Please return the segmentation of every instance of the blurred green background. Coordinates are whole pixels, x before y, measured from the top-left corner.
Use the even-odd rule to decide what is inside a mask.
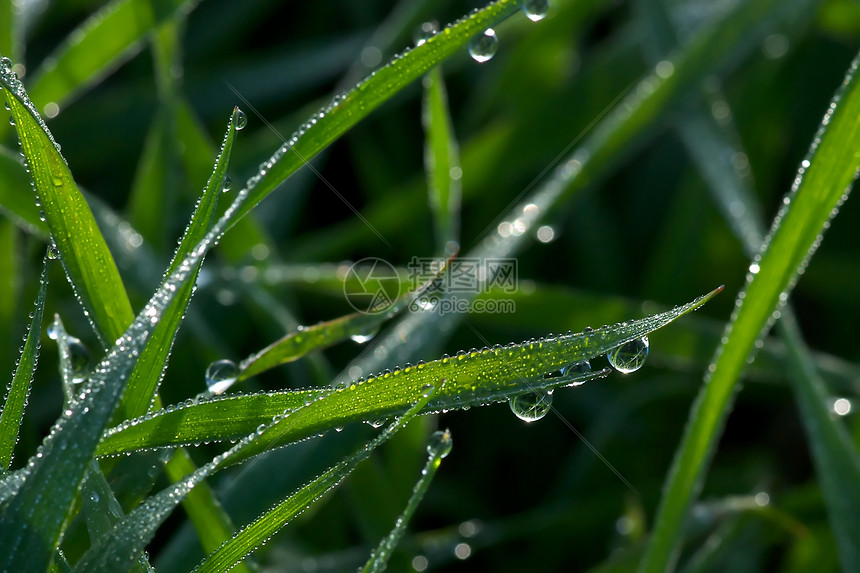
[[[700,91],[655,120],[608,176],[595,181],[546,222],[555,232],[551,243],[531,242],[518,256],[517,313],[471,315],[453,332],[440,333],[442,344],[412,358],[430,360],[443,353],[619,321],[687,301],[724,283],[727,290],[699,312],[652,336],[652,357],[643,369],[555,393],[555,414],[529,425],[514,417],[505,404],[421,419],[363,466],[319,509],[306,514],[268,544],[258,561],[283,571],[353,570],[389,529],[419,474],[427,432],[449,426],[455,442],[396,555],[391,570],[422,569],[424,555],[431,570],[462,571],[583,570],[635,560],[660,498],[662,484],[702,377],[750,264],[673,127],[688,120],[690,102],[699,102],[736,136],[741,150],[729,159],[750,179],[766,220],[772,219],[860,42],[860,4],[847,0],[820,1],[811,20],[767,22],[767,31],[728,68],[707,78]],[[81,187],[135,226],[144,239],[142,255],[116,257],[137,310],[153,291],[209,173],[190,173],[187,142],[170,137],[160,149],[167,159],[159,195],[133,194],[147,170],[141,159],[151,127],[162,111],[185,99],[211,141],[218,141],[234,104],[245,109],[250,122],[237,141],[231,167],[234,191],[314,111],[369,72],[375,58],[368,45],[380,46],[383,62],[412,43],[413,31],[423,20],[449,22],[477,6],[466,2],[237,2],[206,0],[178,20],[172,73],[159,79],[148,40],[109,75],[61,106],[48,123]],[[420,84],[415,83],[312,161],[322,178],[305,168],[252,213],[256,224],[237,227],[210,258],[161,390],[167,402],[180,401],[204,390],[203,371],[212,359],[242,359],[298,324],[310,324],[352,312],[337,284],[324,280],[340,262],[378,256],[398,266],[437,254],[424,174]],[[464,51],[442,65],[463,168],[462,251],[479,243],[521,192],[536,183],[624,90],[652,69],[652,25],[639,2],[556,1],[548,18],[534,24],[519,13],[496,29],[501,44],[493,60],[479,65]],[[777,343],[768,341],[736,401],[691,523],[681,563],[694,567],[708,538],[721,541],[703,570],[801,570],[813,563],[822,571],[835,570],[834,544]],[[791,297],[807,341],[818,352],[835,397],[857,398],[860,263],[856,251],[860,208],[847,201]],[[349,428],[268,456],[238,483],[231,472],[217,479],[236,524],[245,523],[371,434],[371,427]],[[23,60],[29,73],[101,3],[78,1],[28,3]],[[34,291],[44,241],[2,221],[16,252],[9,275],[18,297],[3,304],[10,342],[19,338]],[[364,349],[348,342],[254,380],[242,391],[327,384]],[[46,339],[18,452],[31,452],[57,414],[62,400],[54,348]],[[200,552],[181,513],[169,520],[150,551],[155,565],[194,565]],[[667,1],[682,42],[732,9],[736,1]],[[53,269],[48,311],[61,313],[69,331],[95,348],[97,344],[58,266]],[[11,372],[16,344],[4,344],[0,371]],[[264,280],[285,266],[295,271],[289,280]],[[632,491],[571,427],[576,429],[636,491]],[[845,418],[855,437],[860,437],[858,417],[852,412]],[[764,509],[751,500],[762,491],[770,497]],[[353,214],[355,207],[388,244]]]

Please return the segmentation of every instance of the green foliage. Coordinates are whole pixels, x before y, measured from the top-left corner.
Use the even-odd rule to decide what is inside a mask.
[[[859,391],[856,347],[856,209],[845,201],[860,167],[860,89],[854,9],[842,1],[776,0],[712,3],[695,0],[635,0],[629,13],[600,2],[498,0],[474,11],[457,3],[322,3],[285,7],[272,3],[119,0],[86,15],[83,5],[0,4],[0,82],[13,125],[0,129],[0,367],[11,379],[0,416],[0,569],[7,570],[284,570],[458,570],[557,570],[589,567],[603,571],[729,570],[856,570],[860,543],[860,426],[849,411]],[[471,38],[498,45],[471,60]],[[220,150],[211,142],[232,109]]]

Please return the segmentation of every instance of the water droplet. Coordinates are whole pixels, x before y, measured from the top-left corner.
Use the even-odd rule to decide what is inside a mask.
[[[59,250],[56,245],[53,244],[48,247],[47,258],[51,260],[56,260],[60,258]]]
[[[89,351],[82,341],[77,338],[71,336],[67,336],[67,340],[70,359],[72,383],[80,383],[86,380],[89,374],[91,359]]]
[[[247,124],[247,117],[245,113],[241,110],[237,108],[235,115],[235,128],[237,131],[243,129]]]
[[[359,344],[363,344],[371,340],[375,337],[378,332],[378,329],[374,329],[369,332],[351,335],[350,338],[353,341]]]
[[[57,340],[59,333],[57,320],[53,321],[48,327],[46,331],[47,336],[52,340]]]
[[[231,176],[226,176],[224,180],[222,188],[222,192],[227,192],[231,190],[232,186],[232,181],[230,177]]]
[[[540,392],[529,392],[516,396],[509,401],[511,410],[517,417],[526,422],[531,422],[542,419],[549,411],[552,405],[552,392],[538,391]]]
[[[525,0],[522,5],[522,10],[529,20],[536,22],[545,18],[550,10],[550,4],[549,0]]]
[[[591,372],[592,369],[589,361],[585,359],[585,361],[574,363],[564,367],[561,370],[562,375],[574,376],[587,374]]]
[[[635,371],[642,367],[645,362],[649,352],[649,344],[648,337],[645,336],[639,339],[631,341],[613,349],[607,354],[607,358],[613,368],[622,373],[630,373]]]
[[[488,28],[483,32],[475,36],[470,40],[468,48],[470,56],[477,62],[482,63],[488,61],[495,55],[498,47],[498,39],[493,28]]]
[[[451,452],[453,445],[452,439],[450,431],[446,429],[447,430],[434,432],[429,438],[427,446],[427,451],[429,455],[437,455],[441,458],[446,457]]]
[[[238,369],[235,363],[230,360],[223,359],[214,362],[209,365],[205,373],[206,384],[209,391],[215,394],[221,394],[231,386],[236,380],[238,376]]]

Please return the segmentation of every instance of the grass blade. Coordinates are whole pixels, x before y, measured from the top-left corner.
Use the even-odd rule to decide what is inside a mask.
[[[47,283],[47,257],[43,263],[38,295],[35,304],[35,309],[26,336],[23,348],[10,385],[5,398],[3,409],[0,415],[0,473],[6,472],[10,466],[28,398],[33,377],[37,364],[40,346],[41,327],[44,311]]]
[[[245,527],[217,550],[206,557],[194,571],[198,572],[219,571],[227,570],[255,550],[285,525],[336,486],[362,461],[368,458],[373,451],[403,427],[426,406],[434,394],[445,384],[444,380],[428,387],[414,404],[376,437],[355,453],[329,469],[291,495],[278,505]]]
[[[162,23],[178,14],[190,11],[197,2],[190,0],[167,0],[163,2],[151,2],[147,0],[115,0],[96,12],[68,36],[35,72],[29,91],[32,99],[38,106],[53,102],[61,107],[81,92],[96,83],[134,53],[148,36]]]
[[[257,444],[270,448],[311,436],[331,428],[362,421],[374,421],[401,414],[420,396],[424,385],[443,378],[447,381],[428,406],[428,412],[462,408],[503,401],[528,391],[547,390],[568,385],[581,380],[543,377],[569,365],[598,357],[625,343],[645,336],[704,304],[722,289],[718,289],[687,304],[666,312],[631,322],[598,328],[589,332],[548,337],[539,340],[472,351],[414,366],[410,366],[333,389],[313,389],[213,398],[188,406],[181,405],[157,412],[145,419],[130,421],[109,431],[99,447],[98,455],[106,455],[146,448],[192,443],[197,441],[239,439],[281,413],[302,408],[302,418],[290,418],[285,427],[275,425],[267,432],[269,440],[258,440]],[[583,380],[603,375],[609,371],[601,371],[582,376]],[[251,446],[245,453],[253,452],[256,446]]]
[[[103,344],[111,344],[124,332],[134,315],[115,263],[97,226],[89,207],[77,187],[66,162],[59,152],[53,138],[30,101],[20,82],[11,72],[9,59],[0,60],[0,79],[15,122],[22,151],[30,169],[37,197],[45,214],[45,218],[71,284]]]
[[[383,539],[374,551],[362,570],[363,573],[380,573],[385,570],[391,553],[403,535],[408,521],[414,513],[418,505],[423,498],[443,458],[449,454],[452,446],[451,436],[449,430],[436,432],[432,435],[427,447],[428,453],[428,459],[419,479],[414,488],[406,507],[397,520],[395,526],[387,537]]]
[[[821,239],[821,234],[845,198],[856,176],[859,162],[856,150],[860,148],[860,84],[856,72],[856,58],[823,121],[807,156],[760,252],[751,266],[746,286],[739,296],[737,307],[727,331],[728,340],[718,350],[703,390],[695,404],[667,480],[652,539],[641,566],[640,571],[664,571],[674,564],[684,521],[690,504],[700,488],[707,464],[723,424],[741,372],[757,341],[772,323],[774,312],[780,309]]]
[[[449,111],[441,67],[435,67],[424,78],[423,122],[425,133],[425,151],[424,158],[431,211],[433,212],[437,238],[437,248],[444,253],[446,245],[450,242],[459,240],[459,216],[461,197],[461,180],[462,172],[460,167],[459,152]]]

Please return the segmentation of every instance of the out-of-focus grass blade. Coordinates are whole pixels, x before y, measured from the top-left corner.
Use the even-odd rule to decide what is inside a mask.
[[[115,0],[96,12],[68,36],[34,73],[29,90],[32,100],[41,107],[52,101],[62,108],[71,99],[109,73],[135,52],[158,25],[177,14],[189,11],[196,5],[196,0],[168,0],[157,2],[146,0]]]
[[[368,458],[375,449],[402,428],[425,408],[432,397],[446,383],[443,379],[427,387],[412,406],[377,436],[353,454],[329,469],[291,495],[282,502],[239,531],[235,536],[209,555],[195,568],[195,572],[224,571],[229,569],[259,547],[286,524],[337,485],[362,461]]]
[[[133,312],[116,266],[86,202],[77,187],[66,162],[59,152],[53,138],[35,110],[20,82],[11,72],[9,60],[0,60],[0,79],[15,122],[21,147],[29,167],[37,195],[45,214],[46,221],[67,273],[78,297],[103,344],[110,345],[123,333],[134,317]]]
[[[2,412],[0,416],[0,473],[6,472],[11,463],[30,389],[33,376],[37,365],[40,343],[41,328],[44,311],[47,283],[47,257],[41,272],[39,292],[35,303],[35,307],[18,363],[6,395]]]
[[[358,312],[311,326],[289,334],[257,353],[244,360],[240,365],[239,381],[258,374],[272,368],[295,360],[314,350],[324,348],[351,337],[360,341],[372,336],[382,323],[405,309],[410,308],[427,289],[439,278],[453,259],[453,255],[439,269],[436,274],[413,291],[405,293],[386,307],[375,313]]]
[[[437,238],[437,248],[442,252],[450,241],[459,241],[459,214],[461,198],[461,182],[462,172],[459,159],[459,152],[448,107],[447,98],[441,67],[437,66],[424,77],[423,122],[425,133],[425,149],[424,158],[430,206],[434,216]]]
[[[154,398],[174,340],[187,308],[202,261],[202,258],[195,265],[185,283],[179,287],[177,295],[154,327],[151,337],[130,379],[122,402],[115,416],[116,420],[143,415],[149,408]],[[190,222],[181,240],[167,273],[175,272],[192,250],[203,238],[209,230],[214,219],[219,199],[223,189],[236,131],[236,123],[241,112],[236,107],[231,115],[225,136],[212,173]]]
[[[428,459],[418,481],[415,485],[406,507],[397,520],[395,526],[387,537],[383,539],[373,552],[362,570],[363,573],[380,573],[386,569],[391,553],[405,532],[406,526],[426,492],[443,458],[449,454],[452,446],[451,436],[449,430],[435,432],[431,437],[427,447]]]
[[[49,236],[48,226],[39,217],[39,210],[33,199],[30,179],[16,155],[4,147],[0,147],[0,181],[4,181],[0,188],[0,210],[19,226],[31,234],[43,240],[47,240]]]
[[[474,36],[514,13],[519,9],[520,2],[513,0],[497,0],[450,25],[422,44],[404,53],[373,73],[351,90],[335,98],[329,106],[317,114],[306,124],[262,166],[261,171],[247,182],[248,200],[236,210],[233,220],[245,214],[314,156],[404,87],[459,50]]]
[[[856,72],[857,63],[855,59],[814,140],[809,154],[802,163],[791,192],[786,198],[760,253],[751,265],[747,285],[738,297],[738,304],[727,333],[728,341],[719,348],[702,393],[696,402],[667,480],[652,539],[640,568],[644,571],[666,571],[675,561],[683,524],[690,504],[701,485],[706,466],[723,423],[740,374],[757,341],[769,326],[821,239],[821,235],[847,194],[856,176],[860,159],[860,85]],[[845,547],[840,542],[840,550],[845,552],[846,566],[857,563],[857,546]]]
[[[390,416],[403,414],[421,393],[424,385],[443,379],[447,381],[428,406],[428,411],[463,408],[502,401],[526,392],[553,389],[605,375],[607,370],[566,377],[544,377],[569,365],[593,359],[627,342],[643,337],[702,305],[719,292],[721,288],[674,309],[642,319],[595,329],[588,332],[547,337],[538,340],[465,352],[423,364],[410,366],[333,389],[312,389],[214,398],[157,412],[144,419],[130,421],[109,431],[99,448],[99,456],[138,449],[191,443],[199,441],[238,439],[275,416],[304,406],[302,416],[266,430],[267,437],[256,442],[257,446],[273,447],[353,422],[382,420]],[[255,452],[253,444],[244,453]]]

